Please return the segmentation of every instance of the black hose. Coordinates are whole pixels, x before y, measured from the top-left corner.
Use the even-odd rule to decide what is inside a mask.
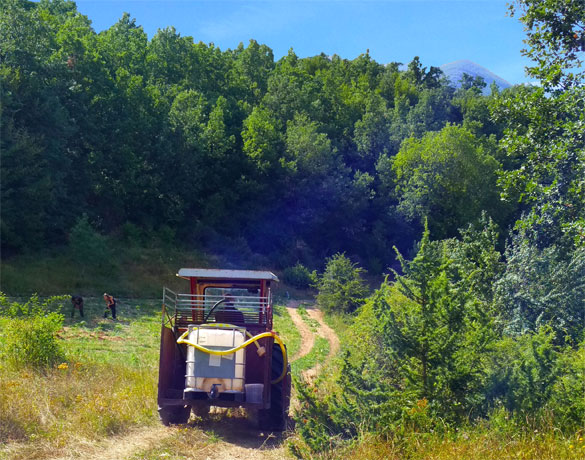
[[[224,298],[214,304],[213,306],[205,317],[203,323],[207,322],[207,321],[209,317],[217,306],[223,302],[224,302],[228,299]]]

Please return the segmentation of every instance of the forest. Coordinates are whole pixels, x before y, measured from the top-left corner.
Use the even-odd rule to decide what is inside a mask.
[[[225,51],[180,34],[172,27],[161,29],[151,39],[129,14],[99,34],[71,0],[3,0],[0,11],[1,191],[2,262],[47,249],[72,247],[96,257],[114,241],[142,244],[153,240],[189,250],[219,255],[232,267],[284,269],[288,283],[318,289],[317,301],[326,312],[346,315],[350,323],[338,372],[318,391],[298,384],[302,410],[298,415],[295,454],[307,458],[370,433],[393,440],[410,433],[446,433],[467,423],[489,422],[494,430],[583,432],[585,415],[585,88],[585,9],[582,0],[516,0],[508,12],[526,25],[525,54],[533,61],[527,72],[539,83],[485,92],[484,80],[465,76],[456,89],[439,70],[414,57],[410,63],[377,63],[366,53],[352,60],[325,54],[300,59],[292,49],[276,62],[269,46],[253,41]],[[366,271],[379,287],[372,293],[364,278]]]
[[[420,237],[426,217],[433,238],[449,238],[486,212],[505,233],[526,208],[517,204],[531,177],[517,177],[523,163],[522,152],[510,154],[500,142],[527,128],[528,121],[510,101],[538,97],[536,88],[520,87],[501,94],[494,88],[490,96],[482,96],[482,79],[466,78],[459,89],[452,88],[437,67],[426,68],[416,56],[407,66],[377,63],[366,53],[351,61],[334,56],[297,57],[292,49],[276,63],[271,49],[254,41],[229,51],[182,36],[172,27],[160,30],[150,39],[128,14],[107,30],[97,34],[72,1],[33,2],[6,0],[2,9],[1,64],[2,90],[2,257],[66,245],[76,224],[90,225],[97,233],[115,238],[152,236],[215,252],[227,252],[235,264],[256,254],[258,263],[287,267],[299,261],[314,267],[336,252],[348,252],[373,273],[382,274],[395,259],[394,245],[409,254]]]

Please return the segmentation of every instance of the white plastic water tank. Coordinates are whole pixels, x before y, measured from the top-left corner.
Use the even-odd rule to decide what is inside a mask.
[[[226,392],[235,393],[244,392],[245,360],[245,348],[231,354],[220,356],[206,353],[188,345],[187,350],[185,391],[203,391],[209,393],[215,383],[220,393]],[[189,326],[188,340],[211,350],[226,350],[234,348],[242,344],[245,340],[245,328],[225,328]]]

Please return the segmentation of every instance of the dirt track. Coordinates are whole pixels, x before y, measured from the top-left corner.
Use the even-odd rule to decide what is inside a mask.
[[[301,343],[300,348],[296,354],[290,357],[289,361],[292,362],[308,354],[311,350],[314,344],[314,335],[307,324],[298,313],[297,309],[301,302],[299,301],[290,301],[286,308],[294,324],[301,336]]]
[[[73,448],[67,448],[68,452],[64,455],[51,460],[69,460],[73,459],[96,460],[118,460],[131,458],[137,452],[148,449],[154,446],[163,439],[170,437],[174,429],[158,425],[160,426],[142,428],[128,433],[123,436],[116,436],[97,443],[83,442]]]
[[[332,328],[327,325],[323,320],[323,311],[313,308],[307,308],[307,311],[310,317],[319,323],[320,327],[317,333],[322,337],[326,338],[329,342],[330,346],[328,357],[328,360],[335,355],[339,349],[340,345],[339,338]],[[323,363],[318,363],[316,366],[303,372],[303,377],[309,382],[313,382],[319,373]]]

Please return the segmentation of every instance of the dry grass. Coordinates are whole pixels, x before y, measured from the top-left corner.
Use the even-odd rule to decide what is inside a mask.
[[[49,451],[53,452],[76,440],[83,439],[93,440],[121,432],[133,426],[154,423],[156,419],[156,374],[149,368],[134,369],[116,365],[85,365],[81,363],[71,363],[49,371],[45,375],[31,371],[3,372],[0,376],[0,386],[3,390],[0,394],[0,439],[7,441],[19,441],[18,451],[12,451],[8,459],[40,458]]]
[[[266,432],[257,429],[243,410],[214,408],[209,417],[201,418],[192,418],[188,425],[173,427],[172,434],[151,447],[137,452],[130,460],[153,460],[163,458],[173,460],[202,460],[206,459],[215,460],[226,459],[273,460],[287,458],[292,458],[287,453],[283,442],[287,434]]]
[[[367,436],[350,447],[339,449],[308,458],[335,459],[358,458],[364,460],[451,460],[455,459],[480,460],[585,460],[585,439],[581,432],[567,438],[555,432],[505,436],[495,433],[478,431],[476,432],[461,432],[449,437],[429,434],[411,435],[399,441],[386,440],[373,436]]]

